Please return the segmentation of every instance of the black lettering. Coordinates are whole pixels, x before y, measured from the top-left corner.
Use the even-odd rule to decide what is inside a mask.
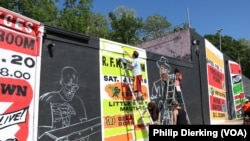
[[[129,107],[125,106],[127,107],[120,107],[120,111],[133,111],[134,107]]]
[[[26,96],[27,92],[27,86],[14,85],[8,84],[0,84],[1,87],[0,90],[2,90],[1,92],[2,94],[6,94],[13,95],[14,93],[15,91],[16,93],[16,95],[19,96]]]
[[[6,41],[8,44],[12,44],[14,40],[14,35],[10,33],[7,33],[6,37]]]
[[[16,114],[11,115],[9,116],[10,118],[9,117],[9,122],[14,121],[16,121],[14,119],[16,118]]]
[[[120,69],[122,67],[121,64],[120,60],[118,59],[116,59],[116,67],[117,65]]]
[[[114,106],[110,103],[112,102],[109,102],[109,107],[110,107]]]
[[[112,75],[111,77],[110,75],[108,80],[110,81],[113,81]]]
[[[114,58],[110,58],[110,65],[111,67],[115,67]]]
[[[0,126],[1,124],[2,126],[1,122],[2,123],[4,116],[0,116]]]
[[[24,48],[28,48],[32,50],[34,49],[35,40],[30,40],[29,42],[28,38],[24,38],[24,46],[23,44]]]
[[[27,90],[27,86],[23,86],[23,87],[18,85],[17,88],[17,94],[18,96],[23,95],[21,96],[26,96]]]
[[[104,56],[102,56],[102,65],[104,66],[108,66],[108,64],[106,62],[106,57]]]
[[[16,87],[15,85],[10,85],[9,83],[6,87],[6,84],[1,84],[2,92],[2,94],[6,94],[8,91],[9,95],[13,95],[14,91],[15,91]]]
[[[114,82],[118,81],[117,77],[118,78],[117,76],[109,76],[105,75],[104,77],[104,81],[110,81]]]
[[[32,39],[18,35],[16,36],[10,32],[8,33],[6,33],[2,30],[0,30],[0,41],[4,42],[4,41],[8,44],[14,44],[19,47],[27,48],[33,50],[35,45],[35,41],[36,40]]]
[[[20,36],[16,36],[15,40],[15,44],[18,46],[21,46],[23,43],[23,38]]]
[[[105,75],[104,77],[104,81],[108,81],[108,76]]]
[[[4,41],[5,32],[1,30],[0,31],[0,41],[4,42],[2,41]]]

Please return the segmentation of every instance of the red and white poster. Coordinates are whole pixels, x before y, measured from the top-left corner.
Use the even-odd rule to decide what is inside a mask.
[[[205,40],[206,51],[207,71],[208,87],[209,101],[210,119],[210,123],[211,125],[215,124],[219,124],[226,120],[227,120],[227,110],[226,95],[225,76],[224,61],[223,54],[214,46],[207,40]]]
[[[245,96],[244,91],[244,87],[242,79],[242,73],[240,64],[237,63],[233,61],[228,61],[228,67],[229,65],[231,84],[232,88],[231,88],[233,96],[234,103],[233,103],[235,111],[236,118],[241,118],[242,116],[242,107],[244,102]]]
[[[37,140],[33,137],[35,137],[37,113],[38,103],[36,102],[38,97],[39,90],[41,50],[42,36],[43,36],[44,28],[40,23],[36,21],[1,7],[0,8],[0,141],[12,140],[25,141],[32,141]]]

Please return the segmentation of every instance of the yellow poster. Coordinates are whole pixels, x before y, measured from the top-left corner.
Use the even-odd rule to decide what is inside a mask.
[[[223,54],[207,40],[205,40],[206,51],[207,69],[208,88],[209,100],[210,120],[210,124],[219,124],[227,119],[227,114],[226,97],[225,78],[225,77]]]
[[[124,53],[126,51],[131,53],[136,50],[139,54],[140,64],[142,72],[142,92],[146,105],[149,100],[146,59],[146,51],[141,49],[126,45],[102,39],[100,41],[100,71],[100,87],[101,101],[102,111],[103,133],[105,141],[115,141],[119,140],[126,141],[148,138],[146,130],[140,117],[140,114],[137,109],[139,107],[143,108],[145,106],[143,102],[139,101],[138,106],[134,100],[133,94],[131,91],[133,79],[131,70],[127,69],[122,63],[121,65],[121,58],[131,63],[133,59]],[[150,121],[148,118],[148,122]]]

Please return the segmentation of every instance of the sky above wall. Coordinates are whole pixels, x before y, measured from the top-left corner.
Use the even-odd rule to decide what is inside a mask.
[[[197,33],[198,33],[202,36],[209,34],[217,34],[218,29],[222,29],[220,34],[223,36],[227,35],[232,37],[235,39],[246,38],[244,39],[250,40],[250,15],[250,1],[248,0],[235,1],[223,0],[205,0],[207,1],[199,0],[93,0],[93,12],[100,13],[107,17],[109,12],[113,11],[116,7],[120,6],[124,6],[131,9],[135,10],[137,14],[137,17],[141,17],[145,20],[149,16],[156,14],[166,17],[169,22],[174,26],[178,26],[185,22],[189,22],[192,28],[195,28]]]

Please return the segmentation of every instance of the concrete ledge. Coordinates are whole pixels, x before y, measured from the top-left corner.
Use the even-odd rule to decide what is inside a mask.
[[[230,120],[227,120],[221,123],[220,125],[243,125],[243,119],[234,119]]]

